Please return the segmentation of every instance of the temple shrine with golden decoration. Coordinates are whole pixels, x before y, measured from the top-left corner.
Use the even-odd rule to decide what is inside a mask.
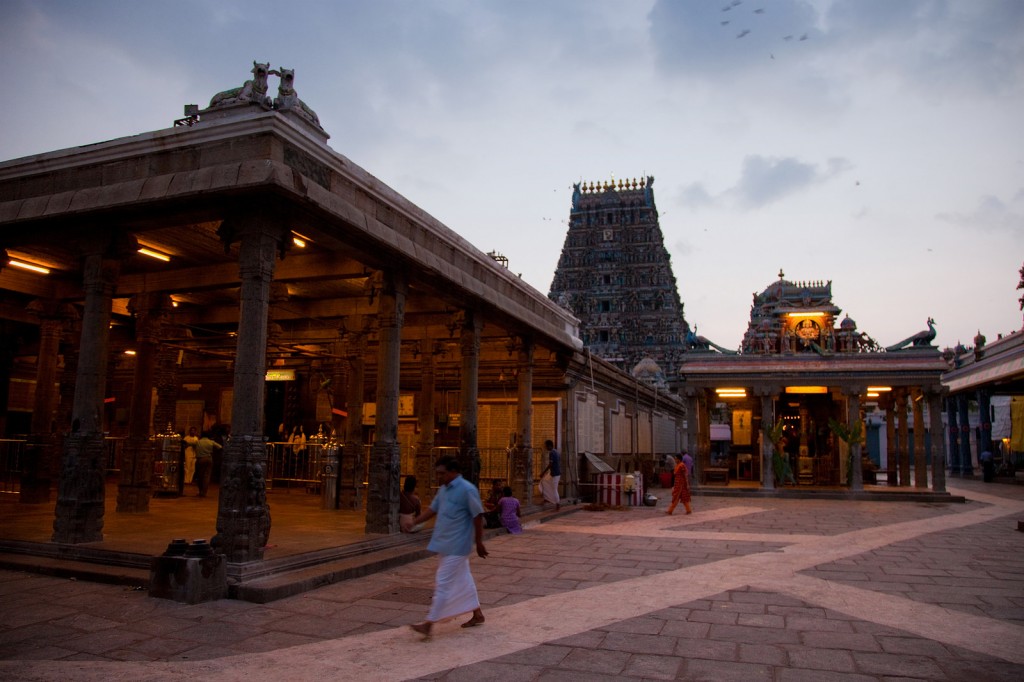
[[[928,328],[886,348],[880,345],[841,311],[832,301],[831,282],[792,282],[780,270],[778,280],[754,295],[748,327],[738,351],[729,351],[694,333],[687,335],[685,360],[671,385],[686,399],[688,410],[688,449],[695,455],[697,475],[703,483],[775,489],[781,487],[845,487],[857,492],[874,483],[945,492],[945,466],[928,467],[930,461],[944,462],[941,375],[948,367],[939,350],[931,343],[935,336],[933,319],[927,320]],[[885,458],[869,456],[868,442],[877,448],[884,442]]]

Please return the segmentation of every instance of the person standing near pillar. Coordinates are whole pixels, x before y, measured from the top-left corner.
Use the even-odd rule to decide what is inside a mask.
[[[191,484],[195,473],[196,463],[196,450],[199,440],[196,428],[191,426],[188,435],[184,438],[185,448],[184,475],[184,484]]]
[[[554,448],[554,444],[551,439],[545,440],[544,446],[548,454],[548,464],[542,472],[540,480],[540,487],[544,500],[554,505],[556,512],[560,509],[559,485],[561,472],[560,463],[560,453]],[[545,474],[550,474],[546,478]]]
[[[199,490],[198,497],[206,497],[213,467],[213,451],[222,449],[221,445],[213,440],[210,433],[204,432],[199,439],[196,448],[195,479]]]
[[[477,487],[462,477],[458,460],[453,457],[444,457],[437,462],[436,471],[441,484],[428,510],[418,515],[412,522],[413,526],[423,523],[436,516],[437,520],[427,549],[440,555],[433,598],[426,620],[409,626],[416,632],[428,638],[434,623],[471,611],[473,615],[462,627],[472,627],[484,624],[485,618],[481,609],[476,587],[470,571],[469,559],[474,541],[478,557],[486,558],[488,553],[483,543],[483,518],[484,510]]]

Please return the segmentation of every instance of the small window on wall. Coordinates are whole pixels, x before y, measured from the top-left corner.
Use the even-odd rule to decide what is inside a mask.
[[[614,236],[614,231],[611,229],[604,229],[603,232],[603,241],[612,241]]]
[[[607,343],[609,340],[609,332],[605,330],[603,330],[599,332],[599,338],[600,342]]]
[[[600,312],[610,312],[611,309],[610,300],[600,300]]]

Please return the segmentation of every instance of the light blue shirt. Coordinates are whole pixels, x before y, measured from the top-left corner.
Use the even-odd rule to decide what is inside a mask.
[[[429,508],[438,515],[427,550],[446,555],[463,556],[471,554],[475,539],[474,519],[485,511],[477,488],[460,475],[449,483],[440,487]]]

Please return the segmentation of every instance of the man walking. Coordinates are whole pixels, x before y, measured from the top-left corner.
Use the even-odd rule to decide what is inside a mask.
[[[195,478],[198,486],[198,497],[206,497],[211,477],[213,465],[213,458],[214,450],[221,450],[222,446],[213,440],[210,433],[204,432],[199,439],[196,448]]]
[[[481,609],[476,587],[470,571],[469,559],[474,541],[478,556],[485,558],[489,555],[483,544],[483,515],[485,511],[477,488],[461,476],[459,463],[454,457],[444,457],[437,462],[436,469],[441,485],[429,508],[417,516],[409,526],[413,526],[438,517],[427,549],[440,555],[435,588],[430,610],[425,621],[409,626],[427,639],[434,623],[471,611],[473,615],[462,627],[472,627],[483,624],[485,619]]]
[[[559,485],[561,472],[560,467],[560,453],[554,448],[554,444],[551,439],[545,440],[544,446],[548,453],[548,466],[541,472],[540,487],[544,500],[554,505],[556,512],[560,509]],[[548,478],[544,478],[547,473],[551,474]]]

